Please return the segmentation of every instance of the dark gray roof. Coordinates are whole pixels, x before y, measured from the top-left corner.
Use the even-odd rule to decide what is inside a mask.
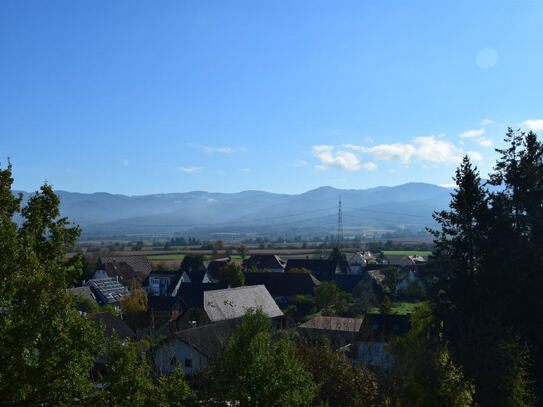
[[[174,336],[179,339],[188,344],[207,357],[211,359],[215,358],[217,356],[227,340],[234,334],[236,327],[240,324],[241,320],[239,319],[231,319],[184,330],[176,332]]]
[[[337,287],[345,291],[351,292],[360,282],[364,277],[362,274],[334,274],[333,280]]]
[[[245,315],[248,309],[260,309],[270,318],[282,316],[283,314],[267,290],[264,285],[257,285],[210,291],[204,291],[204,308],[210,320],[214,322],[228,319],[239,318]]]
[[[300,325],[299,328],[306,329],[315,329],[333,331],[337,331],[358,332],[363,322],[363,319],[349,318],[336,317],[318,316]]]
[[[119,339],[131,339],[136,337],[135,333],[119,318],[115,316],[108,312],[101,312],[93,314],[94,321],[102,321],[105,325],[105,329],[104,334],[109,337],[115,332]]]
[[[193,283],[181,283],[178,290],[177,294],[177,298],[181,299],[185,306],[189,308],[204,308],[204,292],[207,291],[222,289],[226,289],[228,286],[227,284],[215,283]]]
[[[206,273],[206,269],[205,268],[202,268],[198,269],[192,269],[187,272],[188,275],[192,283],[202,283],[203,280]]]
[[[151,310],[168,311],[175,307],[180,300],[179,297],[165,296],[148,296],[148,309]]]
[[[385,259],[388,263],[390,265],[394,265],[398,266],[402,264],[407,258],[407,256],[405,255],[390,254],[386,254],[385,256],[384,254]]]
[[[226,256],[226,258],[215,259],[210,261],[207,265],[207,271],[211,277],[215,280],[219,280],[220,278],[220,269],[230,262],[230,258]]]
[[[294,268],[300,269],[305,268],[309,270],[320,280],[330,280],[335,273],[337,265],[335,261],[331,260],[321,259],[288,259],[285,271],[286,272]]]
[[[264,285],[270,294],[274,297],[286,297],[298,295],[312,295],[315,287],[321,283],[312,275],[307,273],[290,273],[268,272],[244,272],[246,286],[260,285]]]
[[[254,265],[260,270],[267,269],[277,269],[279,268],[284,269],[286,265],[286,261],[280,258],[279,256],[271,254],[253,254],[247,259],[243,263],[243,267],[247,269]]]

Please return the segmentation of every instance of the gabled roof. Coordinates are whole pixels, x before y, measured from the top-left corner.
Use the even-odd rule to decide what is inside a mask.
[[[181,283],[178,290],[177,294],[177,298],[181,299],[187,308],[204,308],[204,292],[207,291],[223,289],[227,288],[227,284],[215,283],[196,283],[192,282],[190,283]]]
[[[270,318],[282,316],[283,314],[267,290],[264,285],[257,285],[210,291],[204,291],[204,309],[212,322],[228,319],[239,318],[245,315],[248,309],[260,309]]]
[[[364,275],[360,274],[334,274],[333,280],[337,287],[342,290],[350,292],[355,288],[364,277]]]
[[[358,332],[363,323],[363,319],[335,317],[320,316],[313,318],[303,324],[299,325],[299,328],[306,329],[313,329],[333,331]]]
[[[375,256],[369,251],[359,251],[355,253],[354,253],[352,257],[350,258],[349,263],[351,263],[354,261],[367,261],[373,259],[375,259]]]
[[[187,272],[191,282],[194,283],[202,283],[203,280],[206,272],[206,268],[201,268],[199,269],[192,269]]]
[[[134,256],[103,256],[98,259],[97,268],[99,270],[105,270],[109,277],[119,277],[119,281],[124,285],[129,285],[130,280],[136,280],[143,283],[152,271],[152,268],[146,256]]]
[[[337,265],[335,261],[331,260],[321,259],[288,259],[285,271],[286,272],[294,268],[298,268],[300,269],[305,268],[309,270],[320,280],[330,280],[335,273]]]
[[[213,359],[217,356],[227,340],[234,334],[236,327],[240,324],[241,320],[239,319],[231,319],[184,330],[176,332],[173,336],[186,343],[204,355],[209,359]]]
[[[247,259],[243,261],[243,267],[247,269],[254,265],[260,270],[267,269],[277,269],[279,268],[284,269],[286,265],[286,261],[280,258],[279,256],[271,254],[253,254]]]
[[[374,270],[367,270],[366,273],[370,276],[373,281],[380,285],[381,285],[385,277],[385,276],[381,270],[376,269]]]
[[[181,299],[177,297],[167,296],[148,296],[148,309],[151,310],[164,311],[168,311],[175,307],[180,300]]]
[[[270,294],[274,297],[286,297],[298,295],[312,295],[314,288],[321,283],[312,275],[307,273],[285,273],[263,272],[245,272],[245,285],[249,286],[260,285],[264,285]]]
[[[394,265],[399,266],[403,264],[403,262],[407,259],[407,255],[387,254],[383,256],[388,263],[388,265]]]
[[[207,271],[209,274],[213,279],[218,281],[220,278],[220,269],[230,262],[230,257],[225,257],[227,258],[214,259],[210,261],[207,265]]]
[[[82,287],[78,287],[70,288],[66,289],[66,294],[69,295],[76,297],[79,297],[79,299],[85,298],[89,298],[91,300],[96,303],[96,299],[95,296],[89,286],[84,286]]]
[[[407,333],[410,328],[410,315],[386,314],[371,314],[367,313],[364,318],[360,331],[362,341],[373,342],[386,342],[395,336]]]
[[[111,337],[114,331],[119,339],[127,339],[136,337],[135,333],[119,318],[115,316],[108,312],[101,312],[93,314],[94,321],[102,321],[105,325],[105,329],[104,333],[107,337]]]
[[[124,286],[120,284],[115,278],[104,278],[100,279],[93,279],[88,281],[87,283],[95,293],[99,301],[108,304],[120,302],[123,296],[129,293],[128,289]]]

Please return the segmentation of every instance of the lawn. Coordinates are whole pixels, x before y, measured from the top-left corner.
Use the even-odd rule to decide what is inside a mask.
[[[393,313],[396,314],[403,315],[411,313],[420,305],[424,303],[422,302],[414,302],[416,303],[408,302],[393,302]],[[367,312],[370,313],[380,313],[379,308],[377,307],[373,307]]]
[[[402,255],[409,256],[413,255],[428,256],[432,254],[432,252],[430,251],[419,251],[413,250],[415,251],[383,251],[384,256],[385,255]]]
[[[163,254],[159,255],[149,255],[146,257],[150,260],[170,259],[182,259],[186,256],[183,254]]]

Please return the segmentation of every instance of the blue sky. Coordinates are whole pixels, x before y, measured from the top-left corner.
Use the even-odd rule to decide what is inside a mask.
[[[500,146],[507,125],[543,131],[543,2],[533,1],[230,1],[4,1],[0,3],[0,159],[3,167],[11,156],[17,189],[34,190],[46,179],[58,190],[136,194],[201,190],[227,192],[255,189],[296,194],[323,185],[356,189],[418,181],[449,185],[458,159],[468,152],[486,176],[495,158],[494,147]]]

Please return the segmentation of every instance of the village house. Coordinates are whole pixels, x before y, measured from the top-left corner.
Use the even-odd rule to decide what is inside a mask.
[[[220,290],[204,291],[204,310],[210,321],[215,322],[231,319],[240,318],[245,315],[248,309],[259,309],[271,319],[274,327],[284,327],[284,315],[264,285],[257,285],[255,286],[247,286]]]
[[[362,325],[363,319],[322,316],[318,316],[298,326],[297,330],[303,335],[313,339],[321,339],[325,337],[330,340],[334,347],[339,347],[357,340],[359,336],[359,332]]]
[[[67,295],[75,297],[78,301],[80,301],[84,298],[88,299],[95,304],[97,304],[98,303],[96,297],[96,295],[94,294],[89,286],[83,286],[81,287],[75,287],[66,289],[66,293]]]
[[[179,317],[185,311],[185,306],[179,297],[167,296],[149,296],[147,305],[149,317],[149,321],[153,328],[161,327]]]
[[[153,355],[154,363],[158,371],[164,374],[169,374],[173,372],[177,366],[181,365],[184,371],[185,375],[190,376],[205,367],[209,362],[218,356],[226,340],[232,336],[241,321],[238,318],[233,320],[227,320],[194,328],[182,330],[175,333],[170,337],[160,342],[154,349]]]
[[[313,295],[314,289],[321,283],[312,274],[306,273],[283,273],[261,272],[245,272],[245,286],[264,285],[276,302],[284,302],[290,297],[298,295]]]
[[[226,289],[229,285],[218,283],[181,283],[175,297],[180,300],[180,304],[183,308],[180,314],[172,323],[172,329],[177,330],[190,328],[210,323],[209,318],[204,310],[204,292],[214,290]]]
[[[384,369],[390,368],[392,361],[391,356],[387,349],[387,345],[393,338],[408,332],[410,328],[410,324],[409,315],[385,314],[366,314],[360,328],[359,341],[351,345],[348,354],[349,358],[354,362],[362,362],[367,366],[378,367]]]
[[[97,301],[100,305],[112,305],[119,313],[120,309],[120,303],[122,298],[130,292],[127,287],[119,283],[116,278],[101,278],[99,279],[93,279],[86,282],[86,285],[90,287]]]
[[[180,277],[178,273],[170,273],[158,272],[152,271],[146,280],[144,284],[144,288],[149,296],[164,296],[175,295],[174,291],[177,287],[179,283]]]
[[[356,274],[361,274],[364,269],[368,264],[371,261],[377,262],[376,257],[369,251],[359,251],[355,253],[349,260],[349,264],[351,271],[351,273]]]
[[[256,267],[259,272],[264,272],[265,270],[276,273],[284,273],[286,265],[286,261],[280,258],[279,256],[271,254],[252,254],[248,259],[244,260],[242,266],[245,271],[249,271],[252,267]]]
[[[330,281],[333,277],[336,272],[337,265],[335,261],[323,259],[288,259],[286,267],[284,272],[289,272],[293,269],[306,269],[310,271],[319,281]]]
[[[100,323],[103,323],[105,329],[103,334],[107,337],[111,337],[113,335],[117,336],[121,342],[125,342],[128,340],[136,338],[136,334],[132,330],[124,321],[108,312],[99,312],[93,314],[94,320]]]
[[[220,270],[227,264],[232,260],[228,257],[223,258],[214,259],[206,264],[206,271],[201,281],[196,281],[192,280],[192,282],[213,283],[218,283],[220,280]]]
[[[116,278],[119,283],[129,288],[131,282],[134,281],[143,286],[146,280],[151,273],[152,269],[150,264],[146,256],[103,256],[98,259],[96,271],[92,279],[111,278]]]

